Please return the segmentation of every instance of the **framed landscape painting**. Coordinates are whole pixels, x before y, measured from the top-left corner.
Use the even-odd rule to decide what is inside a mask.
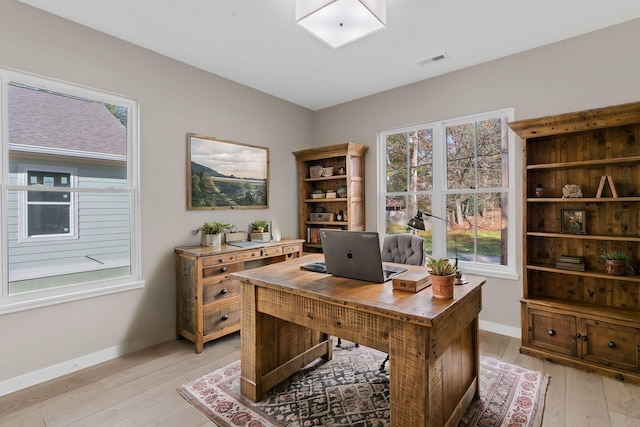
[[[187,206],[189,210],[210,209],[259,209],[268,208],[269,148],[256,146],[189,133],[187,133]]]

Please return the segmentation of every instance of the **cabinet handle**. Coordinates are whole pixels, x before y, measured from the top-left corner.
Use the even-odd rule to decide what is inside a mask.
[[[220,294],[224,294],[223,295],[228,293],[228,290],[225,288],[223,288],[220,292]]]
[[[617,347],[616,346],[615,342],[612,341],[608,343],[608,347],[613,349],[613,348]]]
[[[553,329],[550,329],[549,328],[548,333],[550,336],[554,336],[556,333]]]
[[[581,334],[580,333],[576,333],[575,336],[576,340],[578,338],[581,338]]]
[[[588,339],[589,338],[585,335],[581,336],[581,338],[583,341],[587,341]]]
[[[221,318],[221,320],[224,321],[228,320],[228,318],[229,316],[225,314],[226,315],[222,315]]]
[[[220,270],[220,272],[224,273],[227,272],[227,267],[222,267]]]

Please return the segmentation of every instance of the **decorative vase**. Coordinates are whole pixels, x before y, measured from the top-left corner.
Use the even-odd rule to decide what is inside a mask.
[[[544,187],[540,184],[538,184],[535,189],[536,198],[537,197],[543,197],[544,193]]]
[[[439,276],[431,275],[431,283],[433,298],[442,299],[452,299],[454,286],[455,274],[445,276]]]
[[[621,276],[625,274],[625,261],[617,260],[606,260],[605,262],[605,266],[607,274],[612,275]]]

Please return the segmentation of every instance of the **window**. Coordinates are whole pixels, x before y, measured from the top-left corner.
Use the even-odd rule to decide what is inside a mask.
[[[26,197],[18,203],[25,215],[19,215],[19,223],[20,236],[21,240],[47,237],[73,237],[76,233],[74,229],[75,219],[74,194],[67,191],[61,192],[29,191]],[[73,169],[67,169],[21,164],[19,166],[20,171],[19,180],[22,185],[33,187],[46,187],[69,188],[74,180],[77,172]]]
[[[2,245],[2,292],[0,296],[0,313],[13,311],[133,288],[141,286],[139,254],[137,188],[138,165],[137,104],[134,100],[68,84],[0,69],[2,112],[2,146],[3,168],[1,176],[2,204],[0,209]]]
[[[381,196],[379,203],[382,212],[380,228],[386,234],[411,232],[420,234],[426,241],[427,251],[434,256],[455,259],[464,271],[516,278],[515,221],[508,222],[508,218],[515,218],[514,197],[513,154],[509,148],[509,131],[507,123],[513,116],[513,110],[509,109],[463,118],[419,125],[382,132],[380,136],[381,152],[386,153],[380,164]],[[430,214],[425,218],[425,230],[410,229],[407,224],[419,211]]]

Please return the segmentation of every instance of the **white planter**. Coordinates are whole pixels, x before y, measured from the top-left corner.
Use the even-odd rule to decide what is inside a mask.
[[[222,234],[220,233],[218,234],[204,234],[204,242],[203,246],[211,246],[215,247],[217,246],[221,246],[222,242]]]

